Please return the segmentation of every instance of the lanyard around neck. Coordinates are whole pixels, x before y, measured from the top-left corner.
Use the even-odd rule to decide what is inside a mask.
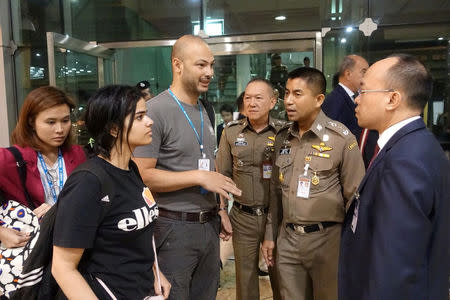
[[[201,129],[201,135],[199,135],[192,121],[188,115],[182,104],[181,104],[179,100],[176,96],[171,90],[169,87],[168,91],[174,100],[182,111],[184,115],[194,132],[196,136],[198,142],[200,146],[200,151],[203,158],[205,157],[203,141],[204,131],[203,126],[204,128],[204,122],[202,110],[202,106],[198,103],[199,111],[200,111]]]
[[[52,197],[55,203],[57,202],[57,197],[56,192],[51,175],[50,175],[46,164],[41,153],[39,151],[38,153],[38,157],[44,172],[45,178],[49,186]],[[64,183],[63,168],[63,161],[61,149],[59,149],[58,152],[58,168],[59,172],[58,176],[59,182],[59,192],[61,191]]]

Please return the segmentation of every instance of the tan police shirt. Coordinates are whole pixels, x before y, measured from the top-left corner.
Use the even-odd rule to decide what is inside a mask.
[[[303,224],[322,222],[326,221],[343,222],[346,210],[350,205],[355,192],[365,173],[364,164],[354,135],[342,124],[327,117],[321,110],[316,119],[309,130],[300,138],[297,123],[282,129],[276,137],[274,158],[275,162],[271,182],[270,205],[265,240],[275,240],[278,226],[283,218],[286,223]],[[309,179],[309,194],[307,198],[298,195],[299,189],[299,180],[304,186],[305,178]]]
[[[269,118],[269,123],[267,127],[258,133],[253,129],[246,118],[228,123],[222,134],[216,159],[218,171],[224,175],[232,178],[238,188],[242,190],[242,196],[234,196],[234,199],[241,204],[249,206],[261,206],[268,207],[269,203],[269,190],[270,178],[272,167],[274,148],[274,143],[276,132],[285,125],[284,121]],[[263,175],[263,164],[265,173]]]

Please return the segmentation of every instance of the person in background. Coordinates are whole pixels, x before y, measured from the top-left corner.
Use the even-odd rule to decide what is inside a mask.
[[[224,128],[229,122],[233,121],[233,108],[231,105],[227,104],[223,104],[220,108],[220,113],[222,117],[223,121],[223,123],[219,124],[217,127],[217,146],[219,146],[220,139]]]
[[[355,99],[358,95],[357,92],[360,87],[362,78],[368,67],[368,63],[363,57],[355,55],[348,55],[342,60],[338,73],[338,83],[331,93],[327,96],[322,107],[323,112],[330,118],[344,124],[352,133],[356,137],[366,168],[367,168],[374,154],[378,134],[374,131],[370,131],[359,126],[355,114]]]
[[[288,69],[287,66],[283,65],[281,56],[277,53],[275,53],[272,57],[272,66],[270,76],[270,81],[274,87],[278,90],[280,95],[284,95],[284,89],[286,82],[288,73]]]
[[[355,195],[355,199],[347,213],[343,228],[339,267],[339,300],[377,299],[389,300],[406,299],[448,299],[450,257],[449,253],[450,179],[450,164],[439,143],[430,131],[426,128],[421,115],[432,94],[432,78],[425,66],[414,56],[402,54],[395,54],[373,64],[364,75],[359,96],[356,99],[356,116],[361,127],[376,130],[379,134],[378,144],[379,152],[371,163]]]
[[[236,99],[236,106],[238,110],[238,111],[233,113],[233,120],[239,120],[246,117],[245,115],[243,101],[244,93],[246,92],[242,92]]]
[[[213,126],[209,118],[204,105],[199,99],[200,94],[207,92],[213,73],[214,57],[207,43],[197,36],[185,35],[178,39],[173,47],[171,58],[173,79],[170,88],[146,103],[149,115],[155,122],[153,129],[153,141],[150,145],[136,148],[134,157],[144,181],[157,195],[159,210],[159,217],[155,227],[155,238],[159,254],[161,268],[172,285],[170,299],[182,300],[189,299],[215,299],[219,282],[220,269],[219,248],[219,235],[228,238],[231,234],[231,224],[225,211],[218,211],[215,192],[230,200],[229,192],[238,196],[241,192],[231,179],[215,171],[214,152],[216,145]]]
[[[258,265],[260,249],[264,236],[266,219],[269,203],[269,186],[272,166],[273,147],[276,133],[286,122],[270,118],[269,113],[275,104],[276,100],[271,82],[258,78],[250,81],[247,85],[244,96],[244,108],[247,118],[230,122],[224,130],[220,143],[216,161],[218,170],[224,175],[232,178],[243,192],[241,196],[236,196],[230,214],[230,219],[233,230],[233,245],[236,264],[236,299],[243,300],[259,299]],[[275,273],[270,267],[269,270],[274,299],[279,299]],[[220,208],[227,208],[228,204],[226,200],[222,199]]]
[[[18,122],[12,133],[11,142],[20,152],[26,164],[27,175],[26,180],[26,187],[32,202],[36,208],[33,211],[40,219],[57,200],[60,192],[68,177],[77,166],[86,160],[82,147],[72,144],[71,119],[71,111],[75,106],[73,102],[63,91],[51,86],[44,86],[31,91],[26,97],[20,111]],[[17,168],[16,161],[12,153],[5,148],[0,148],[0,189],[6,200],[14,200],[28,207],[29,205],[26,199]],[[0,227],[0,240],[3,245],[8,248],[22,247],[26,244],[30,237],[25,233],[6,227]]]
[[[306,56],[307,57],[304,57],[303,61],[304,67],[310,67],[310,58]]]
[[[144,95],[144,100],[147,101],[154,97],[153,93],[152,93],[150,84],[148,81],[144,80],[142,81],[141,81],[136,85],[137,89],[138,87]]]
[[[350,205],[356,190],[365,172],[361,155],[358,150],[356,139],[344,125],[327,117],[320,109],[325,97],[326,83],[323,73],[316,69],[303,67],[290,72],[286,86],[285,105],[289,120],[293,122],[279,131],[276,137],[274,148],[274,164],[270,187],[270,203],[264,242],[262,248],[264,256],[269,266],[275,265],[278,272],[281,298],[287,300],[295,299],[304,300],[336,300],[338,291],[337,286],[337,275],[341,226],[346,210]],[[275,241],[277,246],[274,254]]]
[[[87,130],[95,141],[93,148],[93,155],[82,167],[103,169],[109,178],[103,178],[103,183],[115,188],[114,193],[103,196],[102,182],[93,174],[86,170],[81,170],[71,175],[60,195],[55,223],[53,242],[52,274],[68,299],[142,299],[154,293],[168,297],[170,290],[170,284],[162,273],[160,274],[162,290],[155,279],[157,275],[152,248],[152,241],[154,224],[158,216],[158,208],[152,194],[142,181],[137,168],[131,158],[132,152],[136,147],[150,143],[152,139],[152,121],[147,115],[144,96],[137,88],[129,86],[113,85],[99,89],[88,101],[85,118]]]

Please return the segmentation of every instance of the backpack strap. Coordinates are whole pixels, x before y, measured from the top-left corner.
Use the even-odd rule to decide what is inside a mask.
[[[89,159],[84,163],[76,168],[71,175],[78,172],[85,171],[90,173],[94,175],[99,180],[101,187],[101,198],[107,197],[112,200],[114,197],[115,192],[115,188],[110,176],[102,166],[101,166],[92,159]],[[109,210],[110,205],[102,205],[101,219],[103,219]],[[104,204],[109,203],[101,201]]]
[[[31,197],[26,187],[26,179],[27,175],[26,164],[21,153],[16,147],[12,146],[12,147],[5,148],[10,151],[14,157],[16,161],[17,168],[22,186],[25,197],[28,203],[30,209],[33,210],[37,207],[36,206],[31,199]]]

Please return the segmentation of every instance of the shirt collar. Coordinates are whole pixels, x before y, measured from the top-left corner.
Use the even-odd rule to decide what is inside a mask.
[[[308,131],[314,132],[313,133],[322,140],[323,140],[323,136],[325,135],[325,126],[328,120],[328,119],[321,109],[315,120]],[[294,136],[298,138],[299,138],[299,133],[298,126],[297,122],[293,122],[293,123],[289,129],[289,133]]]
[[[339,85],[342,87],[352,100],[354,102],[355,102],[353,98],[353,95],[356,94],[352,91],[346,86],[340,82],[339,81]]]
[[[382,147],[383,148],[396,132],[397,132],[402,128],[408,124],[420,118],[420,116],[416,116],[409,118],[399,122],[391,126],[381,133],[377,142],[378,145],[381,151]]]
[[[262,131],[258,132],[261,133],[265,132],[268,128],[271,128],[275,133],[276,131],[276,129],[275,124],[273,119],[269,114],[269,119],[268,124]],[[241,123],[242,125],[241,132],[243,132],[247,127],[252,130],[254,131],[248,119],[249,118],[245,118],[243,122]]]

